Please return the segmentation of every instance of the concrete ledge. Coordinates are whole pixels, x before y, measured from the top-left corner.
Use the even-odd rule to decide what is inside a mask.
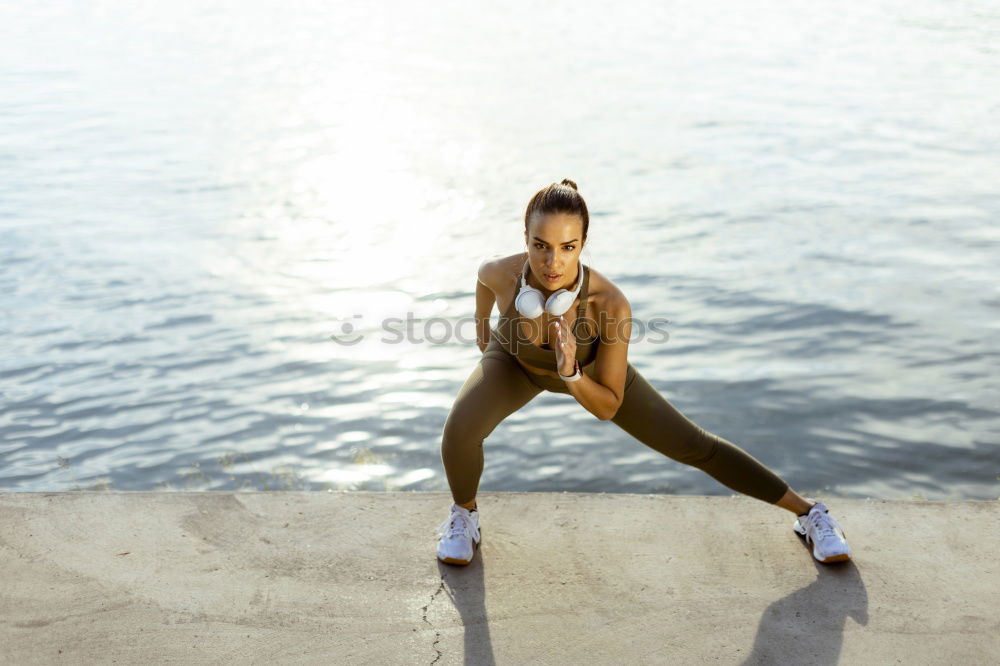
[[[147,663],[532,664],[977,664],[996,663],[1000,650],[1000,502],[882,501],[821,497],[843,526],[856,554],[853,563],[818,564],[791,529],[792,513],[747,497],[550,493],[480,493],[483,545],[470,566],[456,567],[436,561],[434,528],[447,517],[448,493],[370,492],[326,493],[68,492],[64,493],[0,493],[0,662],[13,664],[102,662]]]

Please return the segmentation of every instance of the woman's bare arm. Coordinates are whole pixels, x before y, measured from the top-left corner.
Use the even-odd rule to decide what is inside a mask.
[[[490,340],[490,318],[496,298],[491,283],[491,276],[494,266],[492,261],[487,260],[481,264],[478,273],[476,288],[475,320],[476,326],[477,344],[482,352],[484,352]]]
[[[594,366],[593,379],[585,373],[578,381],[566,383],[568,390],[582,406],[602,420],[610,420],[615,416],[624,398],[624,387],[628,365],[627,354],[629,341],[631,334],[631,311],[630,304],[621,292],[616,289],[613,297],[609,298],[604,310],[608,316],[599,324],[601,341]]]

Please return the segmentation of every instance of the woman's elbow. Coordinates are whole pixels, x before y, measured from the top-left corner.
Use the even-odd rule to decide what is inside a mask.
[[[605,410],[602,414],[598,415],[598,418],[603,421],[608,421],[613,419],[616,415],[620,406],[620,403],[616,403],[611,409]]]

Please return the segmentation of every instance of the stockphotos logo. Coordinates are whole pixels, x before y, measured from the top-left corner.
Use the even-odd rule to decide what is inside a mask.
[[[337,320],[336,331],[329,336],[336,343],[347,346],[356,345],[374,333],[380,334],[379,342],[386,344],[432,344],[439,345],[454,342],[471,345],[477,342],[477,320],[473,317],[450,318],[444,317],[418,318],[411,312],[407,312],[404,318],[392,317],[381,319],[375,328],[365,326],[363,315],[357,314]],[[590,318],[579,318],[573,324],[580,339],[590,339],[589,331],[602,331],[602,340],[609,343],[626,336],[630,345],[642,341],[653,344],[665,344],[669,339],[669,332],[664,328],[671,320],[664,318],[654,318],[647,320],[631,318],[618,319],[602,314],[597,320]],[[510,326],[512,334],[518,344],[531,344],[539,337],[541,323],[535,320],[519,317],[512,320],[522,325]],[[501,343],[506,344],[503,332],[491,328],[491,338],[497,337]]]

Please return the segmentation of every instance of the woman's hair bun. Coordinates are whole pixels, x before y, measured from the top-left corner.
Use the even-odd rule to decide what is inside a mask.
[[[556,213],[563,213],[571,215],[579,215],[582,221],[582,234],[581,241],[586,241],[589,223],[589,215],[586,204],[574,181],[567,178],[558,183],[552,182],[542,188],[533,195],[527,206],[525,213],[525,232],[528,231],[532,217],[537,214],[544,215]]]

